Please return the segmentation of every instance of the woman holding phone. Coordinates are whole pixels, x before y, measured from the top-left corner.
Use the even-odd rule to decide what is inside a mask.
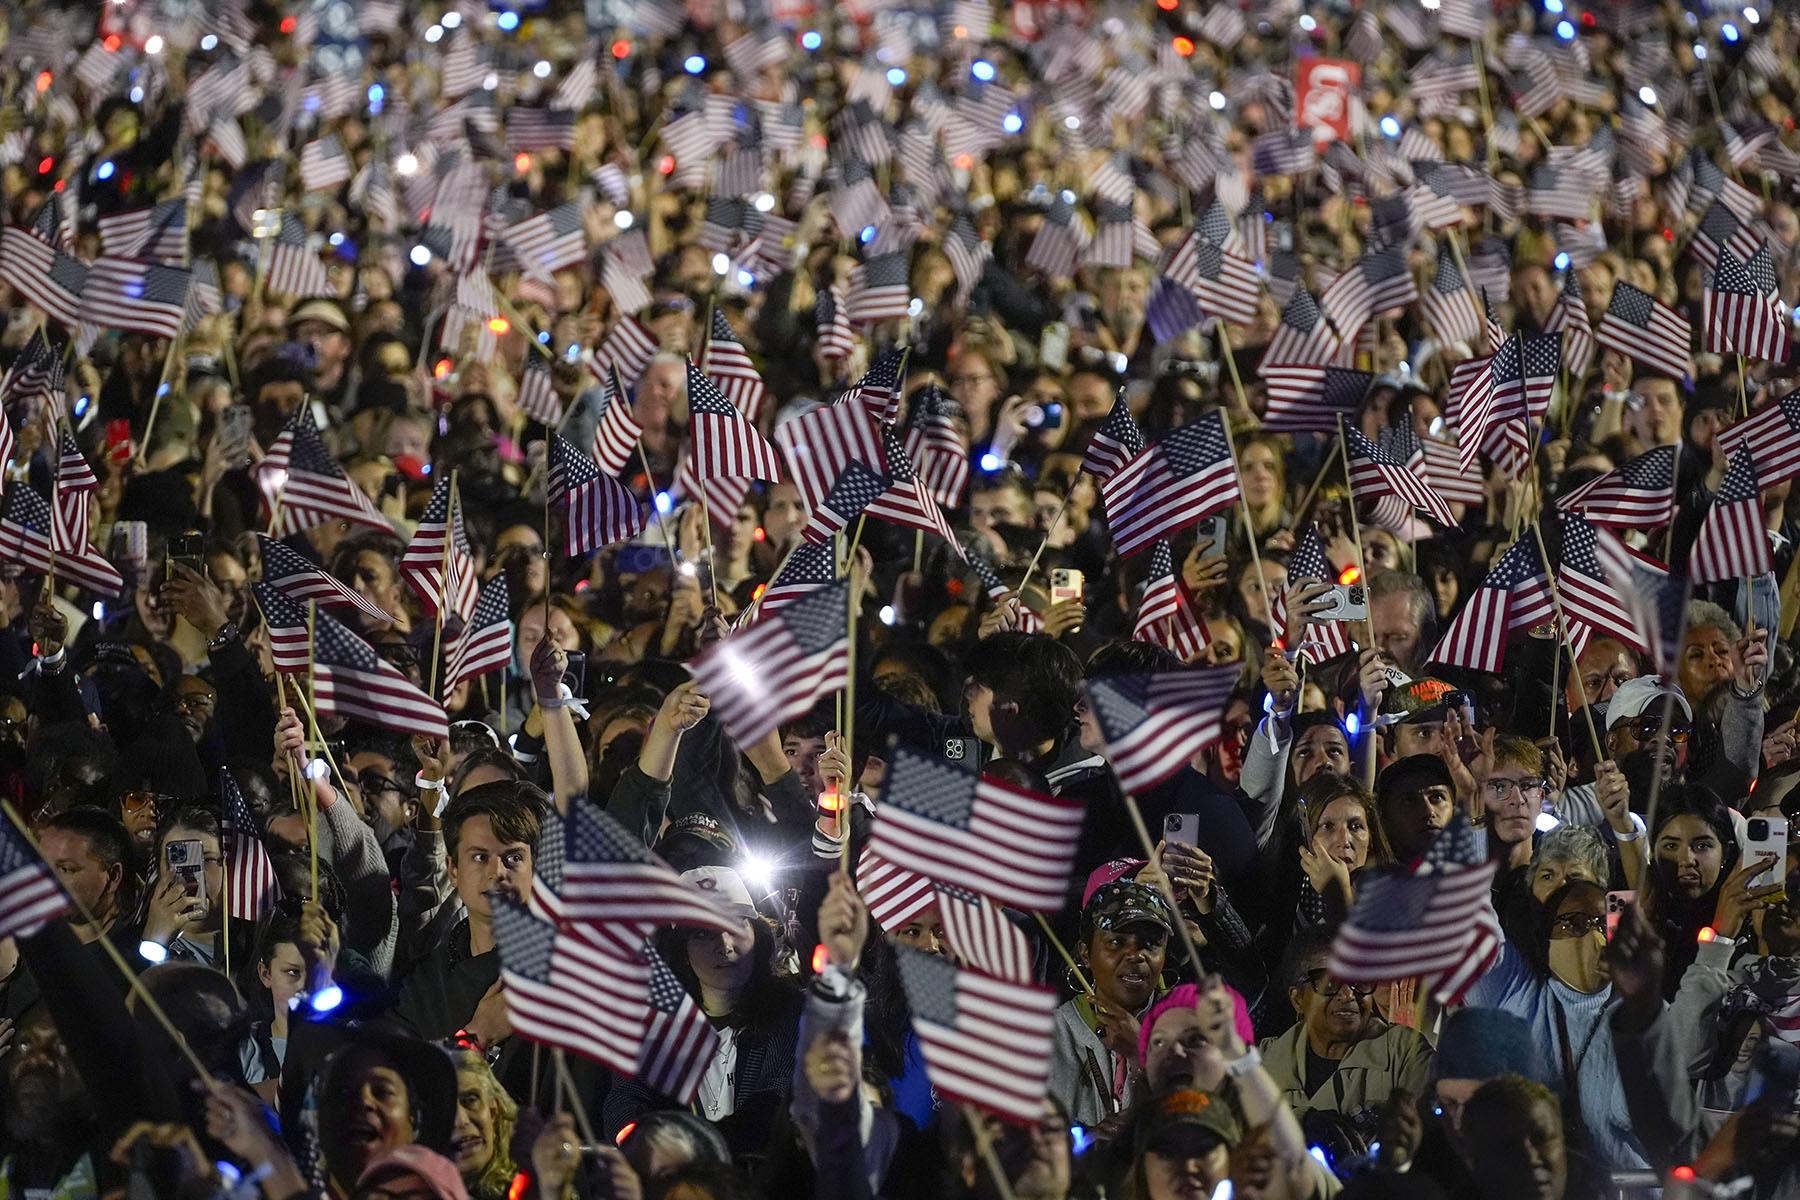
[[[153,875],[139,947],[140,957],[152,963],[168,960],[196,962],[223,969],[226,964],[222,939],[224,866],[217,813],[197,805],[183,805],[166,812],[159,822],[154,843]],[[250,952],[254,928],[252,922],[239,922],[233,929],[237,962]]]

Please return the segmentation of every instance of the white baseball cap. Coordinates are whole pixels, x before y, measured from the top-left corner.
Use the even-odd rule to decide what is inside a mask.
[[[719,866],[703,866],[683,872],[681,878],[686,884],[708,895],[722,907],[736,915],[751,919],[759,915],[749,891],[742,878],[735,869]]]
[[[1646,675],[1630,679],[1620,684],[1606,705],[1606,725],[1609,730],[1622,720],[1637,718],[1654,704],[1661,705],[1664,697],[1672,695],[1684,718],[1691,722],[1692,711],[1688,701],[1678,687],[1665,683],[1657,675]]]

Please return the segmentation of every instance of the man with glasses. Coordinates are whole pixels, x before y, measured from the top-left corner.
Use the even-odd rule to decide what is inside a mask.
[[[1515,872],[1529,866],[1538,816],[1545,810],[1545,802],[1550,793],[1542,750],[1525,738],[1504,734],[1495,739],[1493,757],[1477,786],[1487,817],[1490,855],[1504,862],[1496,886],[1508,887]]]
[[[1284,958],[1282,978],[1288,981],[1288,997],[1300,1021],[1288,1032],[1260,1042],[1261,1061],[1297,1115],[1316,1109],[1337,1111],[1370,1135],[1376,1128],[1389,1094],[1400,1087],[1415,1095],[1422,1094],[1432,1069],[1433,1051],[1425,1039],[1408,1027],[1389,1024],[1376,1013],[1372,986],[1346,984],[1329,974],[1330,934],[1309,929],[1294,937]]]

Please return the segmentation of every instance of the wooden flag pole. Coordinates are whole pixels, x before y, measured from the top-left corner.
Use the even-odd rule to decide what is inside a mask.
[[[1299,528],[1305,521],[1310,512],[1313,501],[1320,489],[1333,464],[1342,452],[1342,442],[1334,440],[1331,444],[1327,457],[1323,462],[1299,505],[1295,510],[1296,515],[1293,522],[1294,528]]]
[[[1346,505],[1352,527],[1358,581],[1367,589],[1368,580],[1360,535],[1360,524],[1356,510],[1356,496],[1351,486]],[[1365,787],[1374,788],[1377,764],[1375,740],[1372,727],[1361,730],[1365,743],[1363,758],[1363,782]],[[1348,451],[1343,417],[1340,413],[1337,419],[1339,443],[1348,475]],[[1374,646],[1372,620],[1366,616],[1363,620],[1366,636],[1365,646]]]
[[[1130,792],[1125,792],[1124,797],[1128,815],[1149,860],[1155,885],[1169,906],[1172,921],[1197,979],[1204,979],[1200,957],[1186,922],[1182,918],[1178,900],[1168,877],[1162,866],[1135,798]]]
[[[199,1078],[210,1088],[216,1086],[217,1081],[197,1056],[183,1035],[125,960],[120,950],[100,928],[91,910],[69,889],[61,889],[83,920],[98,934],[95,940],[112,961],[140,1003],[162,1027]],[[0,800],[0,807],[22,836],[42,858],[42,849],[32,832],[10,801]]]
[[[1000,1200],[1017,1200],[1015,1195],[994,1150],[991,1138],[978,1114],[971,1105],[958,1105],[968,1123],[979,1153],[991,1177]]]
[[[846,686],[842,694],[843,706],[839,727],[843,737],[846,766],[845,790],[840,800],[840,827],[842,838],[840,849],[840,866],[848,875],[850,864],[852,794],[856,783],[853,752],[855,712],[857,628],[861,609],[861,595],[856,567],[856,553],[866,514],[859,516],[857,528],[850,543],[845,565],[847,583],[847,663]]]
[[[1541,521],[1535,520],[1530,524],[1538,546],[1552,602],[1555,622],[1554,635],[1559,647],[1567,643],[1567,621],[1562,608],[1554,574],[1549,565],[1546,545],[1541,532]],[[1585,690],[1576,679],[1592,747],[1596,755],[1596,763],[1608,758],[1599,738]],[[1550,736],[1556,737],[1556,717],[1558,706],[1564,703],[1554,687],[1555,671],[1553,667]],[[1579,676],[1573,644],[1567,645],[1572,674]]]
[[[317,601],[308,600],[307,635],[309,650],[306,690],[306,710],[308,721],[308,744],[317,742],[323,754],[323,740],[316,717],[313,699],[315,694],[316,630]],[[309,778],[306,790],[309,800],[310,823],[309,844],[312,896],[318,897],[319,864],[318,859],[318,815],[317,794]]]
[[[1221,425],[1239,488],[1240,502],[1236,506],[1242,520],[1258,581],[1264,578],[1261,564],[1257,533],[1252,522],[1247,504],[1242,502],[1242,489],[1241,474],[1230,422],[1221,412]],[[1341,441],[1342,420],[1339,416]],[[1346,450],[1345,455],[1346,464],[1348,460]],[[1359,549],[1359,572],[1360,568],[1360,553]]]
[[[586,1107],[568,1071],[563,1050],[555,1046],[552,1050],[553,1067],[585,1142],[590,1145],[599,1144],[589,1118]]]
[[[1079,483],[1078,479],[1065,495],[1051,523],[1046,529],[1022,579],[1018,585],[1017,592],[1021,602],[1026,585],[1034,573],[1051,536],[1060,525],[1071,498],[1074,487]]]

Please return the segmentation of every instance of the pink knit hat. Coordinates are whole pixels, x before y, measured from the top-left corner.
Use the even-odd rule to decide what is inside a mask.
[[[1141,1023],[1139,1037],[1139,1062],[1145,1062],[1152,1030],[1158,1018],[1167,1011],[1179,1008],[1195,1009],[1199,996],[1199,989],[1193,984],[1181,984],[1152,1004]],[[1233,1001],[1235,1030],[1246,1045],[1255,1045],[1255,1034],[1246,1002],[1242,995],[1228,985],[1222,985]]]

